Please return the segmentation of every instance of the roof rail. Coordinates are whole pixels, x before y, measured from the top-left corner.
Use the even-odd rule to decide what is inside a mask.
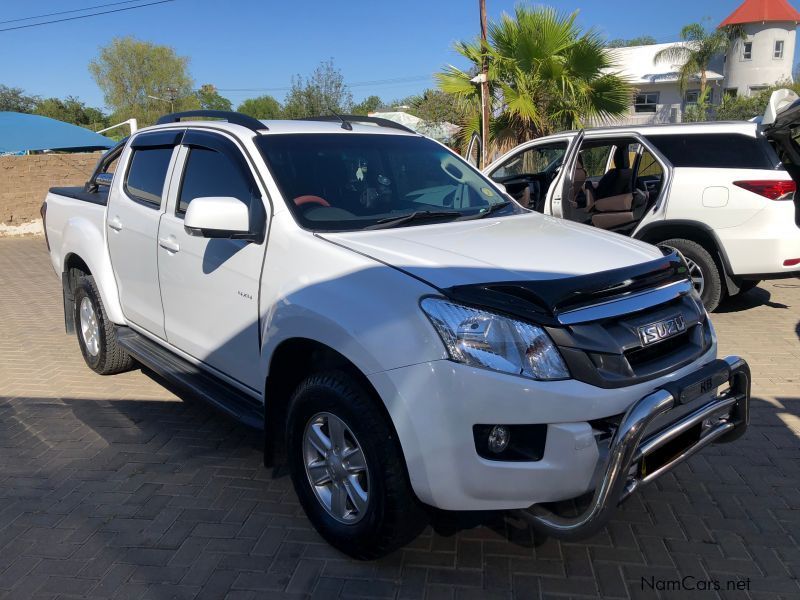
[[[332,122],[339,122],[344,121],[352,123],[367,123],[374,124],[379,126],[401,130],[407,132],[416,134],[416,132],[408,127],[396,122],[383,118],[358,115],[342,115],[340,116],[332,115],[330,116],[315,116],[301,118],[297,120]]]
[[[233,124],[241,125],[253,131],[268,130],[268,127],[262,122],[250,116],[237,112],[232,111],[206,110],[201,109],[172,113],[163,116],[158,119],[157,124],[164,124],[178,122],[185,118],[194,117],[205,117],[223,120]]]

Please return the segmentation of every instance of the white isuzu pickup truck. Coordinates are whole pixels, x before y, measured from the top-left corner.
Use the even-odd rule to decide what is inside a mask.
[[[265,429],[265,463],[287,462],[296,492],[312,524],[333,546],[363,560],[380,556],[410,541],[426,525],[427,507],[449,510],[516,510],[541,532],[569,540],[587,536],[606,524],[619,502],[709,444],[736,440],[747,428],[750,387],[749,367],[740,357],[717,359],[715,333],[680,256],[639,241],[525,210],[490,180],[445,147],[394,123],[360,116],[261,122],[240,114],[198,111],[168,115],[107,152],[84,188],[52,188],[42,208],[52,265],[62,279],[66,330],[75,333],[87,365],[100,374],[113,374],[143,364],[251,426]],[[559,508],[565,499],[580,508],[567,514]]]

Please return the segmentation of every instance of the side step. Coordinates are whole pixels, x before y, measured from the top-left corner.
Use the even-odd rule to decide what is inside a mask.
[[[118,327],[117,332],[118,343],[134,358],[143,365],[199,397],[214,407],[250,427],[264,430],[263,407],[260,402],[178,356],[149,339],[126,327]]]

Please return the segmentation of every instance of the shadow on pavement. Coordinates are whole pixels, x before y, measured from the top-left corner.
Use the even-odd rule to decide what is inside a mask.
[[[786,304],[771,301],[771,295],[769,291],[765,289],[757,287],[747,292],[728,298],[722,302],[720,306],[716,309],[715,313],[735,313],[755,308],[761,306],[766,306],[771,308],[786,309],[790,308]]]

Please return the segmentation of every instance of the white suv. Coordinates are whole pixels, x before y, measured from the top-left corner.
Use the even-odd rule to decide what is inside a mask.
[[[796,95],[781,90],[772,100],[770,123],[738,122],[618,127],[566,132],[525,143],[495,161],[485,171],[495,182],[503,184],[509,193],[525,206],[541,212],[679,250],[688,262],[695,287],[709,310],[714,310],[725,297],[753,288],[760,280],[800,275],[800,198],[795,196],[796,185],[787,171],[796,163],[797,146],[790,132],[797,117]]]

